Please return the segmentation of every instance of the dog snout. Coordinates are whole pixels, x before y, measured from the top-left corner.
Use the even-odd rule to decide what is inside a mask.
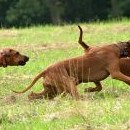
[[[25,56],[24,55],[24,59],[19,61],[18,64],[19,65],[24,66],[29,59],[29,57]]]
[[[25,56],[25,62],[29,61],[29,57]]]

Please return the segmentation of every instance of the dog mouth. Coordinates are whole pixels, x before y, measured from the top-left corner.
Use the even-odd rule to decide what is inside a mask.
[[[24,61],[19,61],[18,65],[23,66],[27,63],[26,62],[30,61],[29,60],[29,57],[25,56]]]
[[[27,63],[26,62],[22,61],[21,61],[17,64],[23,66]]]

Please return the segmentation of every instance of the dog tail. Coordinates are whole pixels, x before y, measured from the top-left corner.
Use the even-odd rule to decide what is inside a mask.
[[[78,24],[78,27],[80,31],[79,39],[78,42],[84,49],[88,49],[89,47],[83,40],[82,42],[83,33],[82,29]]]
[[[42,77],[43,77],[44,73],[45,72],[42,72],[36,76],[30,85],[23,90],[21,91],[19,91],[11,90],[15,93],[23,93],[30,89],[30,87],[31,89],[33,85]]]

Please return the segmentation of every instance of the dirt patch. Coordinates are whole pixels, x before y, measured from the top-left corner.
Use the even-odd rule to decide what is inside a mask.
[[[16,37],[18,34],[18,32],[14,30],[3,30],[0,32],[0,36],[3,37]]]
[[[2,104],[12,104],[16,102],[16,96],[12,95],[9,95],[5,96],[2,100]]]
[[[14,46],[16,47],[12,46],[9,48],[15,49],[21,51],[26,51],[24,50],[29,51],[27,50],[32,51],[36,51],[34,52],[38,51],[42,51],[51,50],[58,49],[65,50],[69,48],[74,48],[74,46],[69,46],[73,44],[68,45],[70,44],[59,43],[51,44],[52,45],[43,43],[39,43],[37,44],[28,44],[24,45],[26,44],[23,44],[19,45],[21,44]]]

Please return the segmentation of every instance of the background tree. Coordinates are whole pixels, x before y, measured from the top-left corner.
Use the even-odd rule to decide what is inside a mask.
[[[64,12],[64,6],[61,0],[45,0],[48,7],[49,7],[50,17],[51,15],[51,20],[53,24],[61,24],[62,22],[62,16]]]
[[[49,24],[47,23],[56,24],[60,24],[70,22],[68,23],[79,22],[85,22],[99,20],[106,20],[110,18],[126,17],[130,17],[130,0],[98,0],[100,1],[94,0],[0,0],[0,24],[2,28],[4,26],[7,27],[17,26],[15,27],[24,26],[29,26],[35,24],[35,25],[40,24]]]
[[[6,17],[6,13],[9,8],[17,1],[15,0],[0,0],[0,25],[3,26],[7,24]]]
[[[49,12],[49,11],[46,5],[44,0],[20,0],[17,2],[12,6],[11,6],[7,12],[7,14],[6,18],[9,24],[12,25],[25,26],[25,25],[27,26],[33,24],[38,24],[49,23],[50,21],[50,16],[48,12]]]

